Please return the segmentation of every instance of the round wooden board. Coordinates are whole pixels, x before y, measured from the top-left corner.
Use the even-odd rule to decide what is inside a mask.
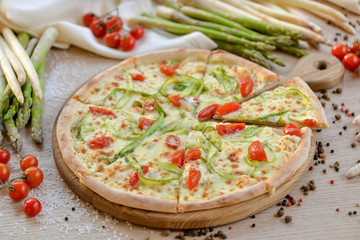
[[[314,131],[311,138],[311,148],[305,165],[295,173],[295,175],[287,182],[275,190],[275,194],[271,195],[267,193],[246,201],[231,205],[213,209],[189,212],[181,213],[166,213],[143,210],[129,207],[111,202],[94,192],[82,184],[72,171],[68,167],[64,161],[58,143],[56,132],[57,120],[55,121],[52,138],[54,159],[59,172],[61,176],[73,192],[79,196],[83,200],[88,202],[96,208],[118,219],[127,221],[132,223],[156,228],[177,229],[189,229],[196,228],[213,227],[230,223],[240,220],[257,213],[276,203],[293,189],[307,172],[315,152],[316,140]]]

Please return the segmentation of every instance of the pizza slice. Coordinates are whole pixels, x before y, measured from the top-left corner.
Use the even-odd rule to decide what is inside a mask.
[[[204,91],[205,93],[200,96],[200,104],[201,102],[200,110],[209,105],[214,103],[221,104],[232,101],[240,102],[245,98],[248,98],[254,96],[272,86],[275,86],[280,80],[278,75],[258,65],[239,57],[224,51],[219,50],[212,53],[209,58],[207,69],[204,78]]]
[[[307,126],[313,129],[322,129],[328,127],[326,116],[323,108],[320,102],[314,93],[304,81],[297,77],[288,81],[282,86],[275,88],[274,90],[266,91],[256,97],[244,102],[240,104],[236,102],[229,102],[222,105],[217,108],[214,113],[214,118],[222,120],[231,121],[252,123],[261,124],[269,124],[279,126],[284,126],[290,123],[300,126]]]
[[[268,127],[247,126],[243,123],[224,124],[209,122],[204,122],[199,126],[205,138],[199,148],[201,152],[201,159],[187,161],[184,167],[184,171],[181,179],[178,212],[192,211],[213,208],[232,204],[250,199],[267,192],[273,193],[277,187],[290,179],[293,174],[305,164],[307,158],[302,157],[308,155],[310,147],[311,130],[307,127],[301,128],[291,124],[283,129],[276,129]]]

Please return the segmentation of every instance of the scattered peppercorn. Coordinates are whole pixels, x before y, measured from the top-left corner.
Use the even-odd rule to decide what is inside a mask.
[[[322,159],[321,162],[321,164],[325,164],[326,163],[325,159]]]
[[[334,150],[332,148],[330,152],[333,153],[334,153]]]
[[[340,114],[336,114],[335,117],[336,120],[340,120],[341,119],[341,115]]]
[[[328,171],[325,169],[323,169],[323,173],[326,173]]]
[[[342,135],[342,132],[340,130],[339,135]]]
[[[252,215],[251,218],[253,218],[253,219],[257,217],[254,215]]]
[[[321,147],[319,147],[318,150],[319,153],[322,154],[324,153],[324,149]]]
[[[356,215],[357,213],[357,211],[353,211],[353,214]]]
[[[75,211],[75,207],[72,207],[72,211]]]
[[[296,205],[297,202],[296,201],[293,197],[291,200],[291,205]]]
[[[347,107],[345,110],[345,113],[348,113],[349,111],[349,109]]]
[[[333,184],[336,182],[332,179],[331,181],[330,179],[330,183]]]
[[[348,35],[344,35],[343,39],[346,41],[347,39],[348,41]]]
[[[336,208],[336,211],[339,212],[339,208]]]
[[[330,143],[326,143],[327,148],[329,145],[330,147]]]
[[[335,92],[339,94],[342,93],[342,88],[338,88],[335,90],[337,91]]]
[[[65,221],[68,221],[68,217],[65,217]]]
[[[288,207],[290,207],[292,205],[289,201],[286,205]]]
[[[280,217],[282,217],[284,214],[284,210],[280,209],[277,211],[277,216]]]
[[[351,146],[352,148],[356,147],[356,143],[352,143]]]
[[[250,226],[253,228],[257,225],[254,223]]]
[[[355,116],[355,113],[353,112],[352,111],[351,116]]]
[[[351,217],[352,213],[351,210],[350,212],[349,210],[348,215],[350,215]]]
[[[346,130],[347,128],[347,126],[343,126],[343,129]]]
[[[162,231],[161,234],[163,236],[169,236],[171,232],[171,231],[167,229],[167,230]]]
[[[322,106],[325,107],[326,103],[325,102],[321,102]]]
[[[314,184],[316,182],[314,180],[310,180],[309,182],[310,184]]]
[[[314,169],[313,168],[315,167],[311,166],[309,168],[310,171]]]
[[[290,216],[285,216],[285,223],[290,223],[292,221],[292,217]]]
[[[310,184],[310,190],[312,190],[312,191],[316,189],[316,185],[314,184]]]

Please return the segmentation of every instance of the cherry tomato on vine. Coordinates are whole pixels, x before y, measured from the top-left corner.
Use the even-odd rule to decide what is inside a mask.
[[[27,185],[32,188],[34,188],[40,185],[43,181],[43,173],[39,168],[35,167],[28,167],[24,172],[24,176],[26,175],[28,176],[28,180],[24,180]]]
[[[343,44],[339,43],[337,44],[336,44],[332,47],[331,54],[336,57],[341,61],[342,61],[344,57],[348,52],[348,48]]]
[[[104,36],[106,33],[106,29],[103,20],[99,19],[96,19],[91,23],[89,27],[91,30],[94,36],[99,38]]]
[[[349,52],[353,53],[359,57],[360,57],[360,40],[358,40],[354,42],[350,45],[349,50]]]
[[[144,34],[144,30],[143,27],[139,26],[131,30],[130,34],[137,39],[137,40],[142,38]]]
[[[97,19],[98,19],[98,16],[96,14],[92,13],[88,13],[84,15],[83,18],[83,22],[86,27],[89,27],[92,22]]]
[[[131,35],[127,35],[122,38],[120,42],[120,46],[123,51],[130,51],[135,47],[136,39]]]
[[[120,32],[109,32],[111,33],[106,33],[104,37],[104,41],[107,46],[113,48],[118,48],[120,45],[121,37],[119,33]]]
[[[29,187],[28,186],[25,182],[21,181],[15,181],[10,184],[8,188],[8,195],[15,201],[19,201],[25,199],[28,195],[29,191]]]
[[[345,55],[342,62],[343,62],[345,68],[351,71],[355,71],[359,66],[360,65],[360,61],[359,57],[358,57],[353,53],[349,53]]]
[[[11,156],[9,151],[6,149],[0,149],[0,163],[8,164],[6,163],[8,163],[10,159],[10,155]]]
[[[104,23],[107,32],[117,32],[121,30],[123,25],[123,22],[121,18],[117,16],[112,16],[106,20],[105,25]]]
[[[32,217],[37,216],[35,215],[39,214],[42,209],[42,205],[41,205],[40,201],[34,198],[28,198],[24,203],[24,211],[27,216]]]
[[[10,171],[8,167],[8,166],[3,163],[0,163],[0,179],[1,183],[0,184],[3,183],[4,183],[9,179],[10,175]]]
[[[20,165],[21,168],[23,172],[24,171],[28,168],[34,166],[32,167],[37,167],[38,165],[38,160],[35,156],[31,155],[27,155],[21,160]]]

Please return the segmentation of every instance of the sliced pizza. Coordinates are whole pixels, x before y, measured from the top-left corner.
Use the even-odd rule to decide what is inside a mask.
[[[269,124],[279,126],[284,126],[290,123],[302,126],[306,126],[315,129],[322,129],[328,127],[326,116],[323,108],[320,102],[314,93],[304,81],[297,77],[288,81],[282,86],[278,87],[273,90],[266,91],[256,97],[244,102],[240,104],[236,102],[228,102],[218,107],[215,112],[214,119],[261,124]]]

